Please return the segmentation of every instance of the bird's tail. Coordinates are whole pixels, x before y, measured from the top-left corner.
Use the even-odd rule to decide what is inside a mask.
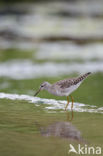
[[[80,81],[84,80],[86,77],[89,77],[87,76],[91,74],[91,72],[89,72],[79,77]]]
[[[81,76],[80,76],[75,80],[74,84],[76,84],[83,81],[87,76],[91,74],[91,72],[89,72],[85,74]]]

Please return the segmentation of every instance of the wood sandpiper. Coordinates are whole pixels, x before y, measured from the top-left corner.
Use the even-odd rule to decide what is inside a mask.
[[[43,82],[40,86],[39,90],[36,92],[34,96],[35,96],[42,90],[46,90],[50,93],[57,96],[66,96],[67,98],[67,103],[65,107],[65,111],[66,110],[69,104],[69,95],[78,88],[85,78],[90,74],[92,73],[90,72],[89,72],[85,74],[75,78],[71,78],[58,81],[56,83],[52,84],[51,84],[48,82]],[[71,97],[72,102],[71,109],[73,108],[73,105],[74,101],[72,95]]]

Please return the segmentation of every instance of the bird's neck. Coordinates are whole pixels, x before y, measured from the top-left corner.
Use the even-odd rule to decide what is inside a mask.
[[[51,86],[52,86],[49,82],[48,84],[45,88],[45,90],[48,90],[46,91],[51,92],[51,88],[52,90]]]
[[[50,93],[54,95],[58,95],[58,94],[55,89],[56,88],[52,87],[52,84],[49,84],[45,90],[46,90]]]

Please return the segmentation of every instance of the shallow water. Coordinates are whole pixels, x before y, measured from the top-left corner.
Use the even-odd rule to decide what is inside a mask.
[[[63,111],[67,102],[62,100],[46,99],[36,97],[25,95],[14,94],[0,93],[0,99],[4,99],[17,100],[24,100],[30,102],[28,103],[33,103],[38,107],[40,105],[46,104],[47,106],[44,105],[44,108],[45,110],[54,112],[58,110],[59,110]],[[98,113],[103,113],[103,107],[98,108],[97,106],[90,105],[86,104],[82,104],[82,103],[75,102],[74,104],[73,111],[79,112],[83,112]],[[68,107],[69,110],[71,110],[71,102],[70,105]]]
[[[34,48],[35,50],[35,42],[33,42],[32,43],[32,38],[37,39],[39,39],[43,37],[58,36],[58,37],[63,36],[70,36],[75,38],[75,37],[79,38],[86,37],[99,38],[97,37],[103,38],[103,19],[102,21],[103,13],[103,4],[102,0],[98,1],[94,0],[92,1],[79,1],[74,3],[70,2],[69,3],[65,2],[59,2],[31,4],[19,4],[12,6],[14,10],[20,11],[20,10],[24,9],[26,13],[19,15],[14,14],[0,15],[0,32],[6,32],[4,36],[0,35],[0,48],[16,48],[29,49]],[[29,42],[24,39],[19,40],[23,37],[30,37],[31,39]],[[8,34],[10,33],[11,31],[11,33],[8,38]],[[0,9],[3,10],[2,6]],[[19,39],[17,39],[19,35]],[[64,13],[65,15],[62,14]]]
[[[46,4],[46,3],[39,5],[41,4],[35,5],[37,4],[28,5],[28,13],[21,16],[13,15],[15,16],[9,15],[1,16],[0,19],[0,29],[9,28],[9,30],[13,30],[13,31],[18,33],[19,34],[27,36],[34,36],[38,37],[52,35],[59,35],[61,34],[66,35],[81,36],[79,37],[86,36],[94,36],[103,35],[103,31],[102,28],[103,22],[102,18],[92,18],[89,15],[90,12],[98,14],[103,15],[103,12],[102,1],[99,1],[102,3],[93,3],[90,7],[90,5],[91,4],[83,2],[77,3],[65,3],[67,2],[61,3],[54,3]],[[73,13],[76,12],[80,15],[75,18],[69,16],[67,17],[58,15],[60,14],[58,13],[63,11],[66,11],[70,13]],[[95,7],[97,8],[98,6],[98,9],[95,9]],[[52,5],[52,10],[51,8]],[[46,7],[47,5],[47,9]]]
[[[49,59],[50,60],[74,60],[72,59],[78,60],[78,59],[83,61],[96,59],[99,60],[103,60],[103,44],[101,43],[92,44],[82,45],[83,46],[74,44],[71,42],[64,42],[58,43],[54,42],[56,43],[46,43],[38,45],[38,49],[36,54],[35,55],[36,59],[41,60]]]
[[[0,15],[0,90],[0,146],[1,144],[0,153],[2,155],[32,155],[30,156],[39,155],[61,155],[59,156],[67,155],[69,148],[69,144],[72,140],[67,141],[59,138],[46,138],[40,134],[40,127],[48,128],[55,122],[63,123],[63,133],[64,131],[64,123],[65,121],[69,123],[70,119],[73,119],[72,122],[78,129],[83,134],[83,138],[85,138],[92,143],[98,146],[103,143],[102,139],[103,137],[103,122],[102,118],[103,110],[102,97],[103,85],[102,87],[103,79],[103,0],[87,0],[81,1],[70,1],[69,6],[66,2],[60,3],[62,2],[31,4],[16,4],[13,10],[19,11],[19,9],[27,12],[22,14],[10,14]],[[93,73],[82,85],[73,95],[78,99],[74,103],[73,112],[71,109],[71,101],[66,113],[64,109],[68,101],[62,100],[66,97],[56,97],[44,91],[38,95],[43,98],[29,96],[34,94],[33,90],[38,88],[42,81],[48,81],[52,83],[57,81],[65,77],[70,77],[74,74],[79,75],[90,71]],[[87,38],[87,42],[78,42],[73,40],[65,41],[60,37],[71,37],[79,39]],[[48,37],[57,37],[60,39],[51,41]],[[93,41],[88,42],[88,38],[92,38]],[[97,39],[94,43],[93,39]],[[60,130],[60,127],[56,131]],[[67,133],[67,126],[66,131]]]
[[[85,73],[89,71],[94,72],[92,73],[99,72],[103,72],[103,62],[101,61],[92,62],[76,63],[59,63],[47,62],[39,64],[40,63],[33,63],[32,61],[28,60],[11,60],[13,61],[9,61],[2,63],[0,63],[0,77],[8,77],[14,79],[28,79],[32,78],[47,77],[51,77],[65,75],[71,74],[76,72],[81,74],[85,72]]]

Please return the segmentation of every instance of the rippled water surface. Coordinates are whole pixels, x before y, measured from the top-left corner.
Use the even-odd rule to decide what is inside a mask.
[[[44,109],[50,111],[48,110],[53,110],[51,111],[56,110],[54,111],[58,110],[58,109],[63,111],[67,102],[65,101],[57,101],[53,99],[44,99],[36,97],[28,96],[29,95],[24,95],[12,94],[0,93],[0,99],[4,99],[17,100],[23,100],[27,101],[31,103],[34,103],[36,106],[46,104],[49,106],[44,107]],[[84,112],[99,113],[103,113],[103,107],[98,108],[98,107],[92,105],[88,105],[80,103],[74,103],[74,105],[73,110],[77,112]],[[71,103],[68,108],[69,108],[70,111],[71,108]]]
[[[73,125],[83,137],[85,141],[102,147],[103,141],[103,84],[103,9],[103,4],[102,0],[89,0],[80,1],[61,2],[39,3],[26,4],[28,3],[16,4],[9,7],[9,12],[5,5],[0,6],[0,137],[2,141],[0,141],[0,152],[2,156],[7,155],[7,156],[11,155],[40,156],[41,154],[46,156],[51,155],[58,156],[68,155],[69,145],[71,142],[76,148],[77,142],[73,140],[61,138],[62,134],[51,137],[45,136],[51,133],[52,125],[57,126],[54,130],[57,130],[59,125]],[[37,97],[33,96],[43,81],[49,81],[51,84],[62,79],[76,77],[87,72],[92,72],[92,73],[73,94],[74,100],[74,104],[73,111],[71,111],[71,99],[66,113],[64,109],[67,102],[65,97],[61,97],[55,96],[43,90]],[[63,126],[59,127],[59,131],[60,133],[62,128],[68,130]],[[75,137],[74,130],[72,134],[74,139]],[[73,120],[69,120],[71,116]],[[45,129],[47,131],[41,131]]]

